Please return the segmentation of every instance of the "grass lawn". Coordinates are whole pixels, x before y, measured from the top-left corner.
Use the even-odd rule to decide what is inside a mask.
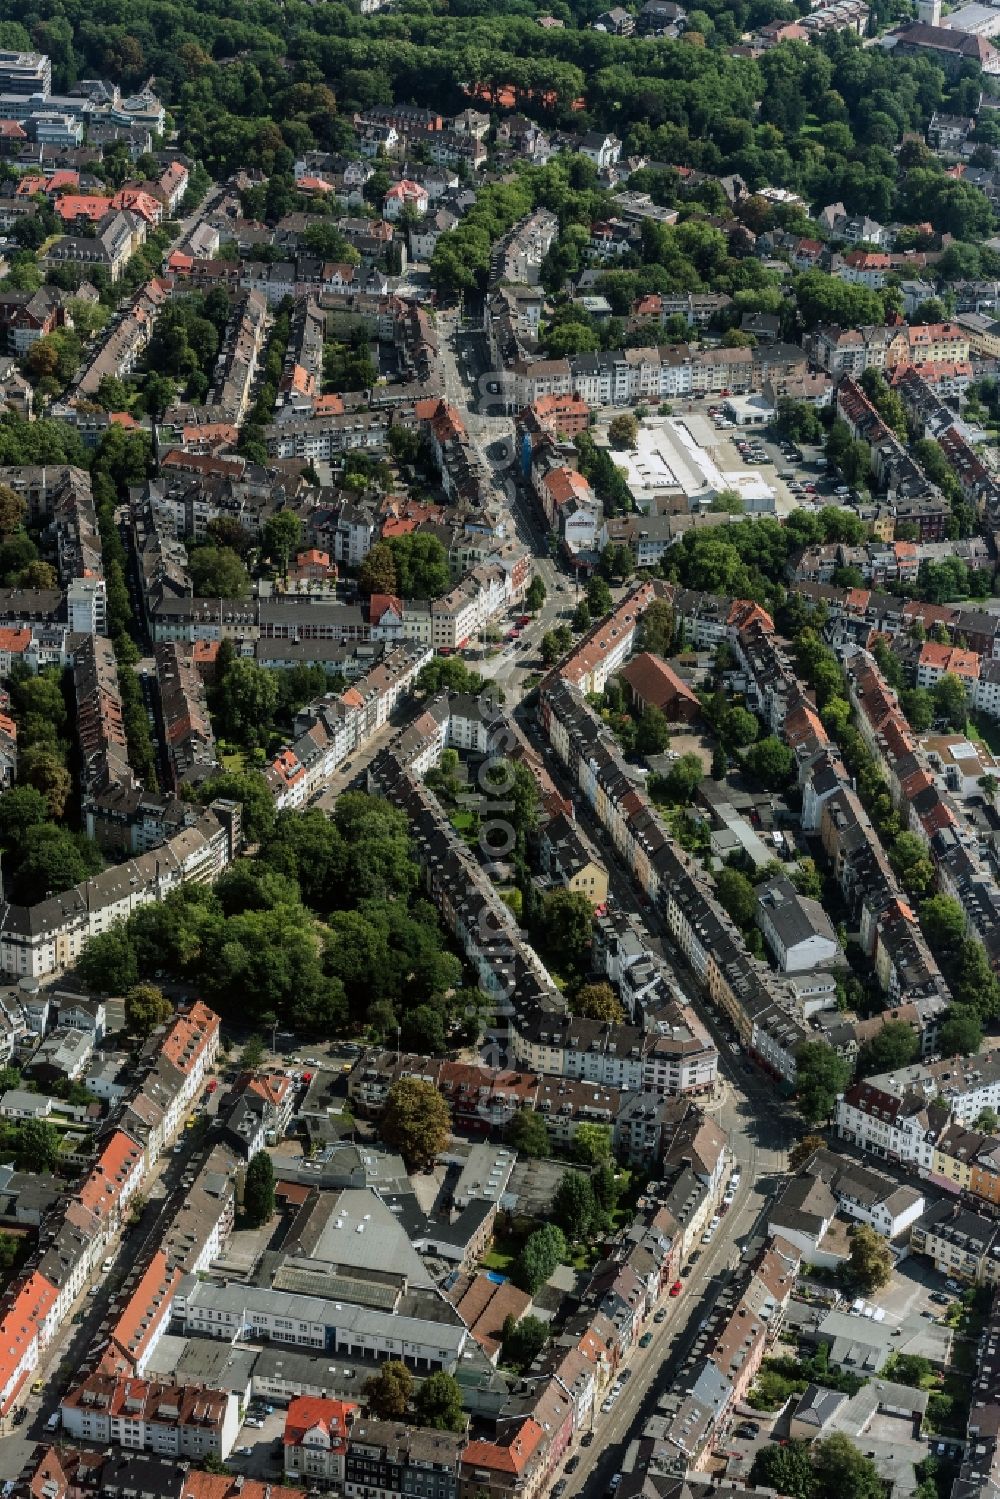
[[[984,741],[990,750],[995,753],[1000,752],[1000,725],[982,715],[978,715],[975,721],[970,717],[967,727],[967,737],[973,741]]]
[[[516,1258],[516,1250],[511,1251],[494,1247],[480,1260],[480,1266],[485,1270],[492,1270],[502,1273],[509,1273]]]
[[[246,766],[245,755],[241,752],[236,752],[231,754],[221,756],[221,762],[224,770],[228,772],[242,772]]]
[[[463,833],[471,831],[475,822],[475,815],[472,811],[466,810],[457,810],[452,812],[450,819],[453,826],[456,830]]]
[[[511,1233],[496,1233],[489,1251],[480,1261],[481,1268],[509,1274],[527,1234],[515,1231]]]

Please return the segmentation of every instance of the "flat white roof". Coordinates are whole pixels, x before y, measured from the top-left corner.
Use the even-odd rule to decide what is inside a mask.
[[[658,494],[681,492],[690,500],[708,500],[725,490],[733,490],[745,499],[766,498],[775,493],[760,474],[752,470],[723,470],[712,454],[699,440],[699,428],[704,431],[703,422],[678,417],[640,426],[636,449],[630,452],[610,450],[613,461],[624,474],[634,499],[641,505],[647,504]]]

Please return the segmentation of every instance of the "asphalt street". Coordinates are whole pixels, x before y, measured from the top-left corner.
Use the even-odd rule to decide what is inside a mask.
[[[0,1419],[0,1481],[16,1478],[38,1440],[44,1438],[46,1421],[58,1407],[62,1394],[92,1352],[105,1341],[111,1325],[110,1314],[136,1264],[145,1264],[152,1252],[162,1243],[166,1229],[179,1209],[194,1169],[214,1142],[204,1123],[195,1128],[181,1130],[176,1149],[168,1149],[157,1161],[142,1190],[145,1201],[137,1223],[127,1226],[118,1239],[107,1247],[107,1256],[114,1263],[107,1273],[99,1265],[91,1281],[76,1302],[72,1319],[66,1321],[46,1350],[21,1403],[29,1414],[17,1427],[10,1416]],[[208,1121],[218,1102],[218,1094],[192,1104],[188,1113]]]
[[[636,1349],[630,1364],[634,1372],[610,1414],[595,1413],[595,1445],[582,1451],[581,1465],[567,1480],[565,1499],[578,1494],[594,1499],[604,1494],[614,1473],[621,1472],[629,1442],[638,1436],[660,1397],[677,1376],[719,1294],[749,1243],[766,1230],[767,1208],[786,1179],[787,1153],[802,1129],[790,1106],[776,1096],[773,1082],[756,1069],[736,1047],[732,1031],[701,998],[695,982],[654,913],[641,907],[630,879],[589,808],[580,801],[575,814],[603,854],[608,867],[611,893],[620,908],[638,914],[653,934],[662,939],[664,953],[674,965],[699,1017],[707,1026],[718,1046],[722,1101],[708,1109],[726,1135],[733,1161],[742,1173],[735,1200],[710,1246],[704,1247],[678,1298],[663,1297],[669,1315],[662,1324],[649,1323],[654,1339],[648,1350]],[[565,792],[573,791],[560,763],[550,754],[545,756],[548,771]],[[524,728],[542,751],[546,741],[530,716],[524,716]]]

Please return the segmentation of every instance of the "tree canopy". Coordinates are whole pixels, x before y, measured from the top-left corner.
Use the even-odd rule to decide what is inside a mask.
[[[447,1105],[434,1085],[419,1078],[400,1078],[389,1091],[380,1124],[380,1132],[386,1143],[400,1151],[409,1169],[420,1169],[430,1166],[447,1143],[450,1133],[450,1117]]]

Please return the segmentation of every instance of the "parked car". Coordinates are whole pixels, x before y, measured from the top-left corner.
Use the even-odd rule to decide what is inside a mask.
[[[669,1295],[672,1297],[677,1297],[682,1293],[683,1285],[681,1280],[677,1278],[670,1288]]]
[[[567,1463],[565,1468],[566,1474],[572,1474],[579,1467],[581,1460],[581,1455],[578,1453],[572,1456]]]
[[[929,1300],[933,1303],[944,1306],[951,1305],[951,1297],[941,1292],[934,1292],[929,1295]]]
[[[747,1421],[740,1424],[735,1430],[735,1435],[741,1438],[748,1439],[758,1436],[761,1428],[755,1423]]]
[[[639,1341],[640,1348],[647,1348],[653,1343],[653,1332],[649,1331],[643,1334]]]
[[[581,1438],[581,1448],[589,1448],[593,1443],[595,1439],[595,1434],[593,1431],[589,1431]]]

